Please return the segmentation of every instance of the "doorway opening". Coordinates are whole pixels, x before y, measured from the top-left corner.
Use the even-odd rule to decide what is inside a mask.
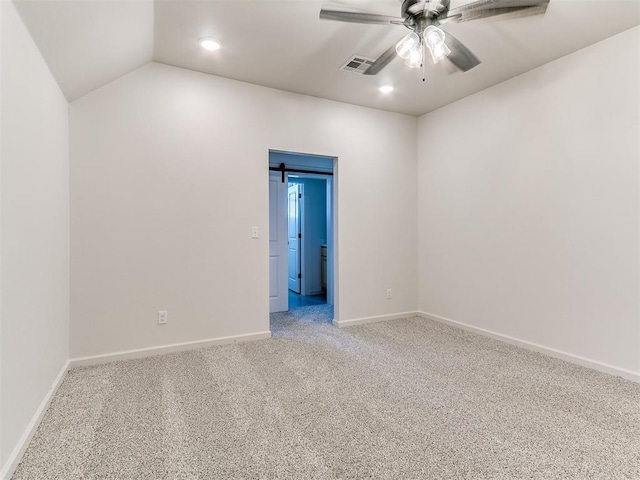
[[[284,312],[303,307],[327,305],[334,306],[336,302],[335,287],[335,237],[336,199],[334,172],[335,158],[269,150],[269,230],[270,234],[269,271],[269,305],[270,313]]]
[[[327,270],[326,266],[327,252],[327,246],[326,179],[307,175],[289,173],[288,178],[287,208],[288,250],[287,262],[288,266],[288,309],[306,306],[327,304]]]

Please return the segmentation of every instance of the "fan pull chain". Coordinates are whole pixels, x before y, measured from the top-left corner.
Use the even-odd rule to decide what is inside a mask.
[[[422,45],[422,71],[423,69],[422,81],[425,82],[426,80],[426,66],[425,57],[426,53],[425,42],[423,41],[421,47]]]

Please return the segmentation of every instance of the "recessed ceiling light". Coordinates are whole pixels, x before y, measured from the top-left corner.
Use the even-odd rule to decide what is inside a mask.
[[[379,86],[379,91],[383,93],[389,93],[393,91],[394,89],[395,88],[391,85],[384,85],[380,87]]]
[[[207,50],[213,51],[217,50],[221,48],[221,43],[216,40],[212,38],[206,37],[204,38],[200,38],[199,41],[200,45]]]

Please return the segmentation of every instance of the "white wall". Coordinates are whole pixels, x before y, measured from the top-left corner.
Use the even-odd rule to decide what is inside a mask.
[[[68,106],[11,2],[0,2],[2,47],[1,66],[1,206],[2,243],[1,248],[1,347],[0,362],[1,408],[0,463],[5,471],[20,440],[68,358],[69,311],[69,236],[68,185]]]
[[[639,45],[640,27],[635,28],[419,118],[418,127],[420,310],[633,372],[640,372],[639,276]]]
[[[416,168],[416,118],[292,94],[158,64],[149,64],[71,104],[71,354],[77,357],[268,330],[268,149],[307,153],[338,157],[339,235],[339,319],[349,319],[416,310],[417,302],[417,215],[415,182]],[[157,326],[157,310],[169,310],[169,325]],[[251,225],[261,226],[262,239],[251,240]],[[386,288],[394,288],[394,299],[385,300]]]

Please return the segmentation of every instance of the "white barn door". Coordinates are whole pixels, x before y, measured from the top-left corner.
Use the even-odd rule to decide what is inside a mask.
[[[270,172],[269,181],[269,309],[270,313],[288,310],[287,264],[287,183],[282,181],[281,173],[275,172]]]

